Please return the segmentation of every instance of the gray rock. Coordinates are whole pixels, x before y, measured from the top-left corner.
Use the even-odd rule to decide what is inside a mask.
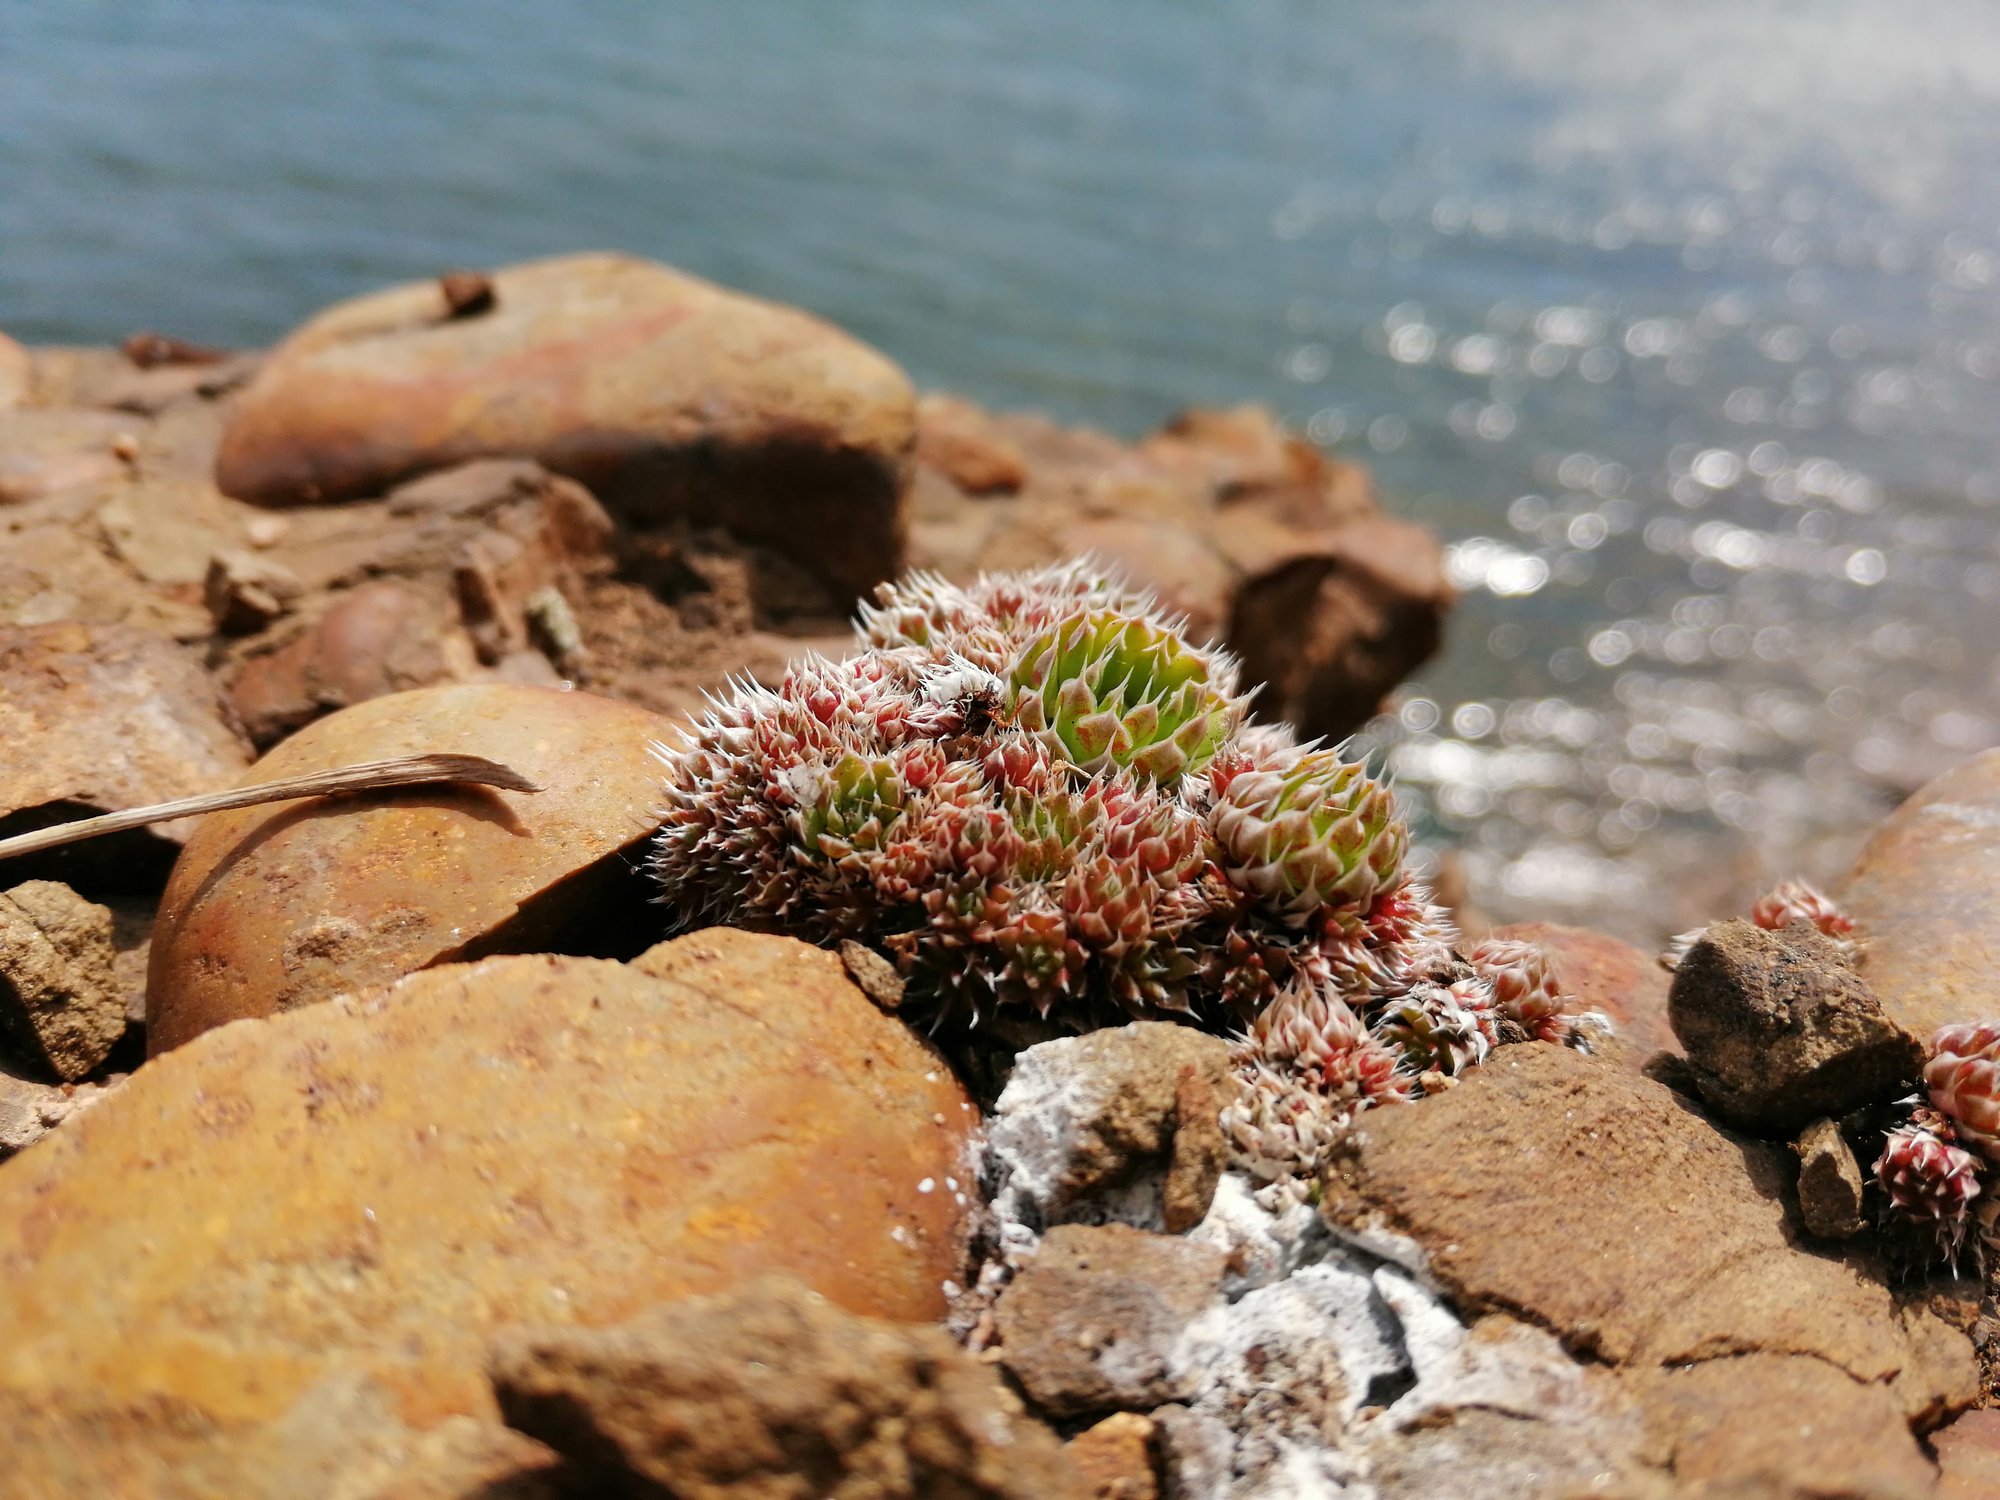
[[[1179,1231],[1193,1226],[1205,1215],[1221,1174],[1223,1153],[1218,1114],[1228,1067],[1228,1046],[1219,1038],[1169,1023],[1143,1022],[1042,1043],[1022,1052],[995,1108],[988,1144],[998,1182],[994,1205],[1001,1218],[1035,1225],[1100,1216],[1106,1205],[1099,1201],[1133,1188],[1144,1205],[1125,1204],[1111,1217]]]
[[[1226,1258],[1211,1246],[1119,1225],[1094,1226],[1067,1225],[1051,1230],[1032,1259],[1001,1295],[996,1311],[1002,1361],[1036,1405],[1051,1416],[1072,1417],[1121,1410],[1143,1411],[1187,1396],[1192,1388],[1176,1352],[1186,1327],[1219,1299]]]
[[[1908,1090],[1922,1062],[1919,1044],[1892,1021],[1834,943],[1803,923],[1771,932],[1734,919],[1711,926],[1676,969],[1668,1013],[1703,1100],[1726,1122],[1755,1131],[1791,1136],[1816,1118],[1834,1117]]]

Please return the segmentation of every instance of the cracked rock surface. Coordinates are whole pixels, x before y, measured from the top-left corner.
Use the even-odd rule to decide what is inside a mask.
[[[1791,1229],[1786,1148],[1732,1137],[1659,1082],[1561,1048],[1527,1046],[1505,1049],[1456,1089],[1418,1108],[1370,1113],[1323,1205],[1329,1222],[1351,1234],[1403,1234],[1423,1247],[1429,1273],[1461,1312],[1501,1311],[1549,1331],[1575,1352],[1617,1367],[1650,1432],[1647,1459],[1686,1480],[1760,1473],[1791,1486],[1778,1493],[1926,1494],[1933,1474],[1916,1435],[1974,1400],[1978,1383],[1969,1339],[1916,1301],[1901,1301],[1866,1260],[1803,1250]],[[1752,1443],[1763,1443],[1758,1464],[1742,1467]]]

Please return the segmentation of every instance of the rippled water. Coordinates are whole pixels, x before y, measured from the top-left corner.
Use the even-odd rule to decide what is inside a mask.
[[[1269,400],[1315,438],[1370,460],[1401,506],[1444,531],[1466,600],[1449,650],[1372,733],[1488,906],[1658,932],[1769,872],[1836,872],[1868,824],[1911,783],[2000,736],[1995,620],[2000,499],[2000,12],[1981,4],[1486,0],[1406,5],[1249,0],[1231,6],[1032,0],[979,8],[890,0],[808,3],[282,4],[275,0],[9,0],[0,25],[0,327],[32,340],[111,340],[143,325],[216,342],[264,342],[321,303],[384,281],[584,246],[623,247],[819,310],[897,355],[921,382],[1135,433],[1183,403]]]

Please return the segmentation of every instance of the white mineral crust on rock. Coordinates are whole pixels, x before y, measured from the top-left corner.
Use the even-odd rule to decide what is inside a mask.
[[[1493,1322],[1474,1333],[1430,1285],[1419,1245],[1383,1229],[1337,1237],[1309,1204],[1273,1212],[1259,1205],[1247,1175],[1224,1175],[1206,1218],[1188,1236],[1230,1254],[1231,1270],[1214,1302],[1187,1324],[1168,1361],[1192,1394],[1183,1405],[1160,1409],[1171,1492],[1195,1500],[1414,1500],[1414,1490],[1376,1477],[1397,1444],[1427,1440],[1457,1412],[1475,1411],[1508,1417],[1523,1441],[1483,1476],[1476,1446],[1452,1468],[1469,1496],[1529,1499],[1521,1459],[1547,1447],[1560,1470],[1602,1454],[1604,1467],[1615,1467],[1636,1441],[1625,1413],[1607,1408],[1553,1335],[1521,1324]],[[977,1284],[964,1295],[954,1323],[970,1331],[1016,1269],[1033,1256],[1042,1231],[1058,1222],[1119,1222],[1159,1230],[1159,1174],[1080,1202],[1067,1201],[1063,1186],[1084,1134],[1109,1092],[1075,1063],[1074,1043],[1061,1039],[1025,1050],[995,1109],[986,1140],[994,1249]]]

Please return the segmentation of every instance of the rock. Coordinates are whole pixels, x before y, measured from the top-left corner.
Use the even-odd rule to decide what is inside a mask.
[[[453,1417],[424,1432],[413,1431],[398,1415],[393,1392],[366,1377],[330,1376],[272,1421],[220,1426],[171,1407],[111,1415],[88,1408],[50,1411],[0,1393],[0,1429],[9,1439],[9,1482],[15,1494],[39,1496],[114,1495],[126,1500],[370,1500],[560,1500],[558,1459],[541,1445],[492,1421]]]
[[[112,913],[57,883],[31,880],[0,892],[0,1034],[14,1054],[61,1081],[79,1080],[102,1064],[127,1029],[127,999],[116,978]]]
[[[1772,1353],[1749,1354],[1627,1374],[1647,1415],[1658,1454],[1686,1490],[1789,1497],[1852,1496],[1876,1500],[1929,1500],[1936,1475],[1909,1429],[1894,1391],[1883,1385],[1858,1381],[1819,1360]]]
[[[25,503],[45,496],[112,483],[126,475],[126,464],[118,449],[133,441],[134,420],[109,413],[63,409],[0,410],[0,507]]]
[[[141,330],[121,341],[120,351],[134,367],[144,370],[166,367],[213,367],[229,359],[229,351],[199,344],[153,330]]]
[[[71,1118],[105,1097],[123,1081],[120,1075],[101,1083],[51,1085],[21,1077],[0,1067],[0,1161],[4,1161],[39,1140]]]
[[[1668,1012],[1702,1097],[1724,1120],[1748,1129],[1789,1135],[1819,1117],[1836,1117],[1909,1091],[1922,1063],[1920,1045],[1891,1020],[1833,942],[1802,922],[1772,932],[1736,919],[1710,926],[1674,971]]]
[[[1807,1232],[1817,1237],[1835,1239],[1852,1237],[1866,1226],[1863,1204],[1864,1185],[1861,1169],[1835,1122],[1823,1118],[1809,1126],[1794,1145],[1800,1159],[1798,1194],[1802,1219]]]
[[[615,570],[613,522],[586,490],[526,462],[483,459],[399,487],[383,501],[291,513],[297,524],[258,555],[257,566],[294,577],[304,594],[280,622],[225,650],[223,671],[235,705],[255,740],[267,744],[328,711],[393,692],[449,681],[523,679],[521,665],[533,657],[542,681],[584,676],[590,653],[559,630],[570,599],[584,599]]]
[[[1139,445],[1141,454],[1164,468],[1199,476],[1224,505],[1281,495],[1290,505],[1284,521],[1296,528],[1334,526],[1374,510],[1372,487],[1364,469],[1329,456],[1312,444],[1289,434],[1267,408],[1248,405],[1225,409],[1193,409],[1180,413]]]
[[[1965,1412],[1930,1438],[1940,1468],[1934,1500],[1988,1500],[2000,1492],[2000,1408]]]
[[[1065,1445],[1072,1463],[1081,1477],[1084,1491],[1093,1500],[1158,1500],[1160,1491],[1152,1454],[1156,1425],[1150,1418],[1132,1413],[1116,1413],[1078,1434]]]
[[[0,411],[8,411],[23,404],[27,399],[31,382],[32,363],[27,350],[15,340],[0,333]]]
[[[1654,957],[1616,938],[1587,929],[1546,922],[1508,924],[1492,930],[1489,935],[1497,939],[1531,943],[1550,955],[1564,992],[1576,998],[1584,1010],[1598,1012],[1612,1021],[1616,1035],[1629,1044],[1624,1055],[1640,1067],[1663,1053],[1678,1055],[1681,1049],[1669,1023],[1669,976]]]
[[[1243,661],[1245,681],[1266,683],[1259,712],[1287,717],[1315,734],[1344,735],[1374,715],[1389,691],[1440,648],[1443,620],[1457,597],[1445,578],[1439,544],[1427,529],[1382,514],[1359,518],[1315,536],[1246,511],[1224,515],[1215,532],[1225,555],[1242,573],[1227,626],[1227,642]]]
[[[143,479],[119,487],[96,512],[96,524],[106,546],[142,580],[156,586],[186,589],[202,584],[215,553],[240,545],[249,509],[225,498],[206,480]]]
[[[1072,1417],[1121,1409],[1144,1410],[1186,1397],[1191,1390],[1177,1367],[1175,1346],[1186,1323],[1219,1298],[1226,1258],[1210,1246],[1114,1224],[1101,1226],[1063,1225],[1050,1230],[1033,1258],[1000,1297],[997,1310],[1002,1362],[1041,1411],[1056,1417]]]
[[[148,1044],[154,1056],[228,1021],[297,1008],[436,964],[501,952],[553,948],[611,954],[635,952],[662,923],[628,857],[647,836],[657,768],[647,747],[671,726],[642,709],[581,693],[503,684],[468,684],[373,698],[310,726],[262,758],[245,780],[265,781],[405,754],[445,751],[483,755],[515,769],[543,788],[532,795],[471,786],[426,786],[254,807],[209,815],[190,841],[162,897],[150,958]]]
[[[1019,447],[994,418],[973,404],[948,395],[927,394],[917,402],[917,461],[940,472],[963,493],[974,496],[1016,493],[1026,481],[1026,465]]]
[[[200,665],[170,640],[132,627],[58,624],[27,628],[0,628],[0,743],[21,750],[0,763],[0,837],[90,814],[127,809],[215,791],[233,783],[250,761],[249,749]],[[59,880],[88,895],[156,890],[191,827],[188,819],[108,836],[0,865],[0,879],[10,884],[33,877]]]
[[[1090,552],[1100,555],[1189,619],[1194,636],[1220,636],[1247,661],[1246,680],[1264,682],[1258,710],[1268,717],[1289,717],[1309,734],[1339,738],[1361,726],[1400,679],[1439,645],[1442,616],[1453,602],[1436,537],[1383,515],[1364,472],[1288,436],[1268,411],[1187,413],[1136,446],[1025,416],[988,417],[976,430],[1020,456],[1022,481],[972,497],[945,473],[952,460],[922,439],[913,497],[913,563],[958,579],[982,570],[1039,566]],[[926,398],[919,421],[959,422],[952,403]]]
[[[392,1390],[400,1420],[425,1431],[447,1416],[493,1414],[483,1368],[489,1335],[522,1322],[612,1325],[666,1300],[727,1290],[765,1271],[787,1271],[848,1310],[892,1319],[931,1320],[943,1311],[942,1281],[961,1272],[964,1208],[950,1192],[924,1190],[959,1170],[978,1116],[934,1053],[851,987],[834,956],[786,939],[716,929],[659,946],[633,965],[538,954],[449,967],[263,1022],[223,1027],[141,1069],[114,1094],[0,1170],[0,1391],[43,1413],[88,1406],[110,1424],[151,1410],[230,1428],[275,1419],[327,1377],[358,1372]]]
[[[1208,1214],[1229,1154],[1221,1123],[1222,1093],[1213,1074],[1195,1062],[1182,1063],[1176,1085],[1173,1140],[1167,1175],[1162,1188],[1162,1221],[1168,1233],[1183,1233],[1196,1227]]]
[[[989,1149],[997,1167],[996,1207],[1003,1217],[1039,1225],[1059,1222],[1089,1200],[1127,1188],[1158,1204],[1159,1226],[1179,1231],[1193,1226],[1207,1212],[1221,1168],[1220,1103],[1228,1075],[1228,1045],[1217,1037],[1168,1023],[1140,1022],[1038,1044],[1020,1053],[990,1122]]]
[[[479,316],[452,319],[436,282],[411,283],[328,309],[288,337],[236,401],[217,458],[216,479],[225,492],[269,506],[344,499],[378,492],[401,479],[480,456],[527,456],[585,483],[616,510],[643,524],[712,523],[788,556],[850,598],[899,569],[902,549],[901,495],[914,434],[914,398],[902,373],[881,355],[816,319],[636,259],[580,254],[492,272],[495,307]]]
[[[906,981],[890,961],[877,951],[852,940],[843,940],[837,947],[845,970],[858,988],[886,1012],[893,1012],[900,1008],[905,995]]]
[[[330,711],[350,707],[385,696],[471,676],[476,663],[470,642],[455,633],[455,612],[442,594],[425,592],[396,581],[378,580],[341,593],[318,619],[275,651],[249,659],[235,676],[229,699],[253,740],[269,745]]]
[[[232,635],[254,634],[282,616],[305,589],[293,571],[273,559],[237,549],[227,549],[211,554],[203,578],[203,597],[219,631]]]
[[[792,1280],[770,1277],[729,1294],[680,1302],[609,1329],[560,1328],[512,1333],[497,1343],[490,1367],[507,1421],[561,1451],[582,1481],[610,1493],[682,1495],[749,1500],[959,1500],[1080,1496],[1076,1477],[1053,1433],[1027,1418],[991,1369],[964,1353],[936,1328],[907,1327],[842,1312]]]
[[[1526,1044],[1502,1049],[1452,1090],[1410,1109],[1371,1111],[1356,1132],[1352,1157],[1328,1180],[1323,1211],[1340,1232],[1364,1236],[1389,1229],[1421,1244],[1428,1272],[1468,1314],[1495,1307],[1559,1332],[1568,1346],[1605,1362],[1643,1371],[1761,1355],[1812,1362],[1852,1385],[1885,1387],[1906,1420],[1928,1424],[1971,1401],[1977,1387],[1969,1340],[1925,1310],[1903,1304],[1862,1265],[1794,1248],[1783,1200],[1790,1172],[1782,1149],[1727,1136],[1659,1082],[1557,1046]],[[1783,1420],[1817,1420],[1804,1409]]]
[[[101,625],[128,624],[183,642],[205,638],[213,628],[204,609],[169,590],[149,588],[132,570],[111,556],[90,534],[101,492],[89,492],[0,512],[0,626],[34,627],[63,623]]]
[[[1859,968],[1892,1020],[1924,1040],[1944,1025],[2000,1017],[2000,906],[1993,898],[2000,885],[2000,750],[1987,750],[1926,785],[1891,814],[1862,851],[1836,895],[1840,905],[1855,919],[1862,944]]]

